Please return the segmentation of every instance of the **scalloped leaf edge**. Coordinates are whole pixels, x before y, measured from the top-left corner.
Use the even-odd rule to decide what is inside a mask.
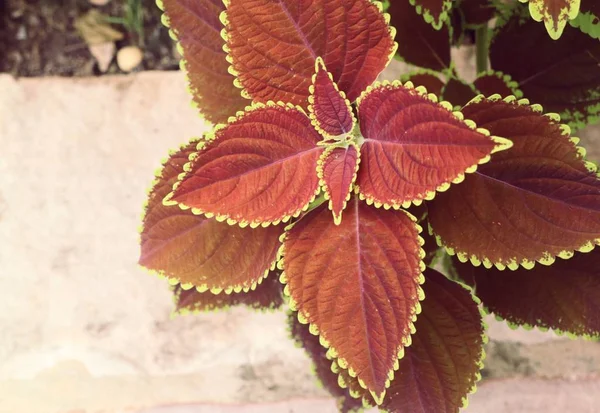
[[[472,120],[464,118],[462,112],[454,110],[452,104],[446,101],[439,101],[436,95],[432,93],[428,93],[424,86],[416,86],[410,81],[403,83],[399,80],[387,81],[376,82],[363,91],[361,95],[357,100],[357,107],[359,107],[362,100],[375,89],[387,86],[398,87],[410,89],[414,89],[417,93],[450,112],[456,118],[469,128],[490,138],[496,145],[490,154],[482,158],[475,164],[470,166],[462,173],[447,182],[440,184],[435,190],[425,192],[422,197],[401,202],[395,202],[387,203],[361,193],[358,185],[354,184],[354,192],[358,195],[360,199],[377,208],[382,207],[387,210],[391,208],[398,210],[401,208],[408,208],[412,205],[419,206],[424,201],[428,201],[432,200],[437,192],[444,192],[450,188],[451,184],[460,184],[465,178],[465,174],[476,172],[478,166],[486,163],[491,160],[491,155],[500,151],[508,149],[512,147],[512,141],[505,138],[491,135],[489,131],[483,128],[478,128]]]

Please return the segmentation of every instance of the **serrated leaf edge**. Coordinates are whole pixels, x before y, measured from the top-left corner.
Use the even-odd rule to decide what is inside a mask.
[[[428,23],[436,30],[440,30],[445,21],[449,19],[449,12],[452,7],[452,0],[442,0],[442,10],[438,20],[435,19],[430,10],[426,8],[422,5],[417,3],[418,0],[410,0],[410,4],[415,7],[415,10],[417,14],[422,16],[424,20]]]
[[[277,269],[281,270],[280,282],[285,285],[284,290],[284,296],[287,297],[289,308],[297,313],[298,321],[302,324],[308,324],[310,333],[319,337],[320,344],[327,349],[326,357],[332,360],[336,360],[341,367],[348,370],[348,372],[352,377],[356,377],[356,372],[349,368],[346,360],[339,358],[337,350],[321,335],[317,326],[309,321],[307,317],[302,314],[290,293],[284,268],[285,248],[285,241],[287,234],[294,224],[290,224],[285,229],[285,231],[280,238],[281,245],[278,254]],[[418,316],[421,312],[421,303],[425,298],[424,292],[421,286],[425,281],[423,273],[426,267],[423,260],[426,254],[423,248],[425,242],[423,238],[419,235],[423,229],[417,222],[417,218],[407,211],[399,210],[407,215],[414,225],[417,230],[417,241],[420,247],[418,252],[419,260],[420,275],[417,280],[418,285],[417,290],[418,301],[415,306],[414,311],[408,325],[410,335],[404,338],[397,351],[397,358],[392,369],[388,373],[388,378],[385,384],[385,389],[389,388],[391,381],[394,377],[394,373],[399,367],[399,360],[404,357],[404,348],[409,347],[412,343],[411,336],[416,330],[414,324]],[[375,401],[379,404],[381,404],[385,395],[385,391],[380,395],[375,394],[369,390]],[[365,383],[358,377],[359,385],[366,390],[368,389]]]
[[[321,124],[317,118],[314,108],[315,100],[315,85],[317,76],[320,70],[324,71],[330,80],[335,90],[344,101],[347,109],[351,116],[352,120],[352,126],[346,134],[351,132],[354,128],[357,122],[357,121],[352,109],[351,104],[344,91],[340,91],[336,82],[334,81],[331,73],[327,71],[323,58],[319,56],[315,61],[315,72],[312,76],[311,80],[311,84],[309,87],[308,107],[307,107],[312,126],[326,139],[335,139],[340,137],[336,135],[335,136],[328,133],[321,127]]]
[[[328,189],[324,176],[324,164],[329,155],[336,149],[345,147],[334,144],[327,147],[321,155],[317,163],[317,174],[322,192],[325,198],[328,202],[328,209],[332,212],[335,224],[338,225],[342,222],[342,214],[346,207],[348,202],[351,198],[354,184],[357,178],[360,162],[360,150],[357,144],[349,141],[348,146],[353,146],[357,152],[357,156],[354,173],[351,181],[347,195],[344,201],[339,215],[336,215],[333,209],[333,203],[331,199],[331,195]]]
[[[395,80],[391,82],[386,80],[382,82],[376,82],[365,90],[357,100],[358,111],[360,112],[360,107],[362,100],[375,90],[388,86],[395,88],[401,88],[412,89],[422,96],[434,103],[437,103],[442,108],[452,113],[455,118],[462,122],[465,126],[490,138],[496,145],[490,154],[480,159],[477,163],[466,168],[464,172],[459,174],[455,177],[447,182],[442,183],[432,191],[427,191],[418,198],[402,201],[385,202],[374,197],[361,193],[359,185],[354,184],[354,192],[369,205],[372,205],[378,208],[382,207],[387,210],[391,208],[397,210],[401,208],[408,208],[412,205],[419,206],[424,201],[432,200],[437,192],[444,192],[450,188],[451,184],[457,184],[462,182],[465,178],[465,174],[476,172],[478,166],[489,162],[492,154],[512,147],[512,141],[501,137],[490,135],[489,131],[483,128],[478,128],[472,120],[465,119],[463,114],[459,111],[454,111],[451,103],[446,101],[439,101],[436,95],[432,93],[428,93],[424,86],[416,86],[410,81],[403,83],[399,80]]]
[[[483,258],[461,251],[457,251],[453,248],[445,245],[441,237],[436,233],[428,222],[429,235],[434,236],[439,247],[444,248],[449,255],[457,257],[463,263],[469,262],[477,267],[483,264],[484,268],[490,268],[495,267],[499,270],[504,270],[507,268],[514,271],[520,267],[528,270],[534,268],[536,262],[547,266],[552,265],[557,257],[566,260],[572,258],[575,252],[589,253],[598,245],[600,245],[600,238],[587,242],[578,248],[570,250],[563,250],[554,256],[548,253],[544,257],[534,260],[522,260],[520,263],[515,260],[510,260],[505,263],[499,262],[493,262],[484,256]],[[478,95],[464,106],[479,102],[484,99],[491,101],[501,101],[522,106],[529,106],[534,112],[542,115],[557,123],[560,123],[560,115],[553,113],[543,113],[543,107],[538,104],[531,104],[527,98],[518,99],[514,96],[510,96],[502,98],[498,93],[487,97],[483,95]],[[586,153],[585,148],[578,146],[579,138],[570,136],[570,127],[565,124],[560,124],[559,127],[564,135],[569,135],[569,141],[574,147],[580,156],[585,168],[591,173],[598,175],[598,169],[597,165],[584,159]]]
[[[517,81],[513,80],[511,76],[500,71],[495,71],[491,69],[486,71],[478,73],[474,85],[476,81],[485,76],[493,76],[498,78],[504,82],[507,87],[511,90],[513,96],[519,99],[523,98],[523,92],[519,88],[520,85]]]
[[[320,187],[318,184],[311,199],[304,205],[296,210],[276,220],[253,221],[232,219],[228,214],[221,214],[214,212],[208,212],[198,208],[191,207],[183,203],[173,200],[174,194],[188,174],[191,170],[195,159],[198,155],[198,151],[190,154],[189,161],[184,166],[184,172],[179,175],[178,180],[173,186],[172,191],[163,198],[163,204],[167,206],[173,205],[177,205],[183,210],[191,209],[191,212],[196,215],[202,215],[208,218],[214,218],[220,222],[225,222],[230,225],[238,225],[243,228],[249,226],[252,228],[263,227],[285,223],[300,216],[303,212],[307,211],[310,205],[315,199],[320,192]],[[197,147],[197,151],[207,149],[210,145],[218,140],[217,134],[221,130],[242,119],[246,116],[255,111],[267,108],[282,108],[288,111],[295,110],[300,112],[306,116],[306,112],[299,106],[289,103],[269,101],[265,103],[254,102],[243,111],[238,111],[236,115],[229,118],[227,124],[218,124],[211,132],[207,133],[205,139],[199,142]],[[317,145],[314,149],[318,149]]]
[[[168,29],[169,37],[175,42],[176,50],[182,57],[179,62],[179,68],[184,73],[187,92],[192,96],[190,104],[191,107],[199,112],[201,118],[204,122],[205,126],[209,127],[213,127],[214,123],[208,120],[204,115],[205,111],[200,106],[193,98],[201,95],[197,90],[193,90],[191,84],[183,47],[180,42],[174,29],[170,25],[170,19],[166,12],[163,0],[155,0],[156,5],[161,11],[161,22],[164,27]]]

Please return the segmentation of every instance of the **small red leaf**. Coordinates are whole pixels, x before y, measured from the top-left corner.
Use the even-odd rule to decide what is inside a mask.
[[[231,62],[240,84],[255,101],[264,102],[269,100],[289,102],[306,108],[308,104],[309,89],[317,57],[322,56],[327,68],[340,89],[346,93],[350,101],[354,101],[367,86],[372,83],[388,63],[395,50],[394,33],[387,25],[386,18],[375,4],[368,0],[309,0],[300,2],[295,0],[238,0],[229,2],[226,19],[227,35],[227,45]]]
[[[422,253],[418,234],[420,229],[404,211],[374,209],[353,197],[345,212],[345,218],[339,226],[333,223],[326,208],[322,206],[308,214],[290,229],[284,241],[283,280],[292,305],[316,329],[330,348],[330,357],[337,358],[342,367],[348,368],[379,401],[385,391],[386,385],[404,346],[410,343],[413,321],[419,311],[419,300],[423,298],[419,285],[422,280]]]
[[[576,140],[570,138],[568,127],[560,126],[555,116],[542,114],[540,105],[529,106],[526,100],[516,102],[514,98],[508,98],[503,101],[498,97],[470,102],[463,110],[464,114],[492,133],[510,138],[515,145],[510,150],[495,155],[493,162],[483,166],[474,174],[468,176],[464,183],[437,197],[428,206],[430,224],[445,246],[458,254],[461,260],[471,259],[475,264],[514,268],[519,264],[530,267],[537,261],[550,264],[556,256],[569,257],[576,250],[589,251],[600,238],[600,181],[596,176],[594,166],[583,159],[582,152],[575,146]]]
[[[463,106],[476,96],[477,94],[472,86],[456,78],[453,77],[448,80],[442,91],[442,99],[446,100],[452,103],[454,106],[459,108]]]
[[[212,141],[208,141],[196,155],[188,168],[188,173],[175,188],[172,199],[185,207],[190,207],[194,213],[203,213],[209,216],[215,215],[218,220],[227,219],[229,223],[239,222],[243,226],[285,222],[305,209],[319,190],[319,180],[316,172],[317,162],[324,148],[317,146],[320,136],[304,113],[294,107],[274,104],[262,105],[255,104],[255,108],[246,112],[228,124],[217,128]]]
[[[433,70],[442,71],[450,66],[451,59],[450,52],[450,42],[451,38],[448,25],[444,24],[440,30],[436,30],[417,15],[408,0],[391,0],[388,11],[391,16],[390,24],[397,29],[396,39],[398,43],[398,56],[407,63]]]
[[[448,13],[452,6],[452,0],[410,0],[410,3],[415,6],[417,13],[423,16],[425,21],[433,26],[436,30],[440,30],[444,21],[448,18]],[[405,0],[391,0],[392,4]]]
[[[312,121],[313,119],[313,126],[327,138],[341,137],[352,131],[356,121],[354,117],[350,103],[346,98],[345,93],[340,91],[325,67],[322,59],[318,57],[315,66],[316,70],[310,90],[309,103],[308,107]]]
[[[332,396],[336,398],[339,410],[343,413],[346,413],[359,410],[362,406],[361,400],[351,396],[348,389],[340,387],[339,383],[338,374],[332,371],[332,361],[327,358],[327,349],[320,344],[318,335],[310,334],[309,324],[301,324],[298,320],[297,312],[290,312],[289,317],[289,326],[292,338],[299,346],[303,347],[313,363],[316,376],[323,386]]]
[[[474,86],[478,91],[486,96],[490,96],[494,94],[498,94],[503,97],[514,95],[518,98],[522,98],[523,94],[519,89],[518,83],[512,80],[509,75],[506,75],[500,72],[489,71],[484,73],[479,74],[477,78],[474,82]]]
[[[165,12],[166,22],[175,35],[182,49],[183,58],[182,65],[187,74],[190,89],[195,103],[203,115],[212,123],[226,122],[228,118],[251,102],[241,96],[240,90],[233,85],[235,77],[228,73],[229,64],[226,60],[226,55],[222,48],[225,42],[219,33],[223,27],[219,20],[220,13],[225,9],[220,0],[162,0],[157,3]]]
[[[171,155],[158,175],[151,191],[143,220],[141,236],[141,255],[139,261],[141,265],[168,278],[172,281],[215,292],[248,290],[255,287],[266,274],[276,259],[280,243],[279,238],[282,230],[276,227],[252,229],[233,226],[193,214],[189,211],[184,211],[176,206],[164,206],[161,200],[170,192],[190,154],[195,152],[197,142],[192,142]]]
[[[529,10],[532,17],[535,21],[539,22],[543,21],[550,37],[555,40],[560,38],[568,21],[573,19],[578,15],[579,11],[580,0],[529,0]]]
[[[333,213],[335,223],[340,224],[342,217],[342,212],[346,206],[347,202],[350,198],[352,187],[356,179],[359,163],[359,152],[355,144],[349,144],[346,148],[333,146],[327,149],[323,154],[319,162],[318,171],[320,182],[326,197],[329,201],[329,208]]]
[[[175,313],[180,315],[225,309],[235,306],[243,305],[250,308],[258,310],[273,310],[279,308],[283,305],[283,285],[279,282],[277,273],[271,273],[264,279],[260,279],[258,285],[255,290],[244,292],[224,294],[215,294],[209,291],[199,292],[195,288],[184,290],[179,284],[173,287],[175,306]]]
[[[413,336],[413,344],[408,348],[381,407],[395,413],[457,412],[466,405],[466,397],[474,388],[480,377],[479,371],[482,367],[482,360],[484,356],[483,345],[486,341],[484,328],[478,306],[468,291],[460,285],[449,280],[435,270],[427,269],[424,275],[426,280],[423,286],[426,299],[422,304],[423,310],[415,324],[416,332]]]
[[[552,266],[537,266],[531,270],[521,269],[514,271],[500,271],[494,268],[475,267],[469,263],[463,264],[454,259],[455,268],[460,276],[473,286],[486,309],[510,323],[527,327],[537,327],[580,335],[600,336],[600,250],[596,249],[588,254],[576,253],[572,259],[556,261]]]
[[[389,207],[409,206],[411,202],[419,202],[433,198],[436,190],[446,190],[451,184],[464,180],[464,173],[473,172],[479,163],[487,162],[491,153],[511,146],[507,140],[489,136],[486,130],[476,129],[472,121],[462,121],[462,115],[453,113],[448,103],[439,104],[431,95],[426,95],[421,88],[413,89],[397,82],[368,89],[358,101],[359,122],[364,142],[361,147],[361,164],[355,188],[369,203],[383,204]]]
[[[600,109],[600,71],[598,65],[600,58],[600,41],[572,28],[567,29],[559,40],[551,40],[542,26],[528,18],[523,19],[522,15],[517,12],[502,26],[496,32],[490,46],[490,61],[493,69],[509,75],[518,83],[525,96],[533,102],[543,105],[547,111],[559,113],[563,121],[573,128],[580,128],[599,119]]]
[[[430,71],[424,70],[416,72],[412,73],[402,76],[401,79],[403,83],[410,81],[412,83],[416,86],[421,86],[425,87],[428,92],[433,94],[439,97],[445,84],[438,76],[435,71]]]

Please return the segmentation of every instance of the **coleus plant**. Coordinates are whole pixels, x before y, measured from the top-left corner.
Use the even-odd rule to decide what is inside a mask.
[[[180,47],[194,102],[206,119],[217,124],[211,132],[172,151],[158,172],[149,194],[141,231],[141,265],[169,280],[174,292],[177,313],[208,311],[238,305],[271,310],[287,304],[291,336],[312,358],[318,378],[339,401],[340,410],[349,411],[372,405],[391,412],[455,412],[464,406],[480,375],[486,339],[482,313],[491,313],[515,326],[546,328],[587,338],[600,335],[600,253],[593,249],[600,241],[600,179],[570,130],[595,121],[600,110],[600,50],[596,18],[585,17],[564,28],[580,5],[578,0],[530,0],[529,9],[536,20],[544,19],[551,36],[527,15],[527,7],[518,2],[394,0],[384,5],[364,0],[194,0],[163,0],[159,5]],[[468,42],[475,32],[479,73],[472,83],[460,79],[451,58],[450,47]],[[422,68],[391,82],[376,80],[394,57]],[[593,2],[581,0],[581,12],[596,16]],[[492,37],[486,25],[495,17]]]

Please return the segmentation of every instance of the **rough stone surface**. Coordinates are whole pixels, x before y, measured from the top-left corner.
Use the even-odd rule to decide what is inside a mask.
[[[170,319],[171,299],[165,282],[146,274],[136,266],[139,217],[146,189],[161,158],[172,148],[208,128],[190,105],[181,73],[143,73],[131,76],[90,79],[14,79],[0,75],[0,281],[4,287],[0,291],[0,412],[39,413],[143,412],[148,413],[235,412],[290,412],[333,413],[336,405],[313,383],[307,357],[287,339],[283,312],[264,314],[237,309],[230,312]],[[573,341],[537,331],[511,330],[491,319],[490,334],[495,343],[488,358],[489,376],[512,379],[482,381],[479,392],[471,398],[470,412],[591,412],[591,402],[600,405],[598,343]],[[598,141],[597,129],[594,136],[588,131],[585,139]],[[599,154],[595,144],[589,153]],[[554,378],[544,382],[538,377]]]

